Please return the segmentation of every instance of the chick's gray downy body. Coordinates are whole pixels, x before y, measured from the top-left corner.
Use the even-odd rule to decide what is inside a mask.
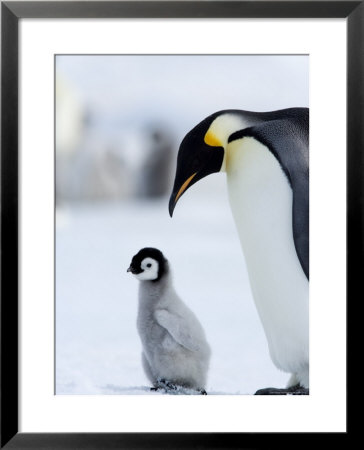
[[[129,269],[140,281],[139,292],[139,301],[137,321],[137,327],[143,347],[142,362],[145,373],[155,388],[163,386],[181,386],[201,391],[205,389],[210,356],[210,349],[203,328],[195,315],[183,302],[174,290],[169,264],[160,251],[152,248],[147,248],[141,250],[133,259]]]

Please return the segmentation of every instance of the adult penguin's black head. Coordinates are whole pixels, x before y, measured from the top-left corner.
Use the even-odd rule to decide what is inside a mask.
[[[171,218],[176,204],[185,191],[198,181],[208,175],[220,171],[224,158],[224,146],[215,134],[210,131],[210,127],[215,118],[219,116],[222,112],[217,112],[201,122],[186,135],[181,144],[179,149],[175,179],[173,189],[169,203],[169,211]]]

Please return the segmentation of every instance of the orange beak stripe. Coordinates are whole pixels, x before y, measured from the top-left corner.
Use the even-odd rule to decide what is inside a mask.
[[[195,173],[188,178],[183,184],[179,190],[175,199],[175,203],[177,202],[180,196],[181,196],[197,173],[196,171]]]

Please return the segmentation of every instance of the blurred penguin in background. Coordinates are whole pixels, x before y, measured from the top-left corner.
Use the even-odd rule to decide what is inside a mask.
[[[174,144],[172,136],[166,131],[170,127],[159,125],[150,125],[144,129],[143,137],[145,148],[145,156],[140,168],[139,179],[137,186],[137,196],[144,198],[157,198],[167,194],[170,187],[171,179],[172,163],[175,157]]]

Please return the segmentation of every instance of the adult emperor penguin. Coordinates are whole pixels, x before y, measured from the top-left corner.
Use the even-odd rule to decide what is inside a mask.
[[[174,290],[169,262],[159,250],[154,248],[142,248],[132,259],[128,272],[132,273],[140,281],[137,326],[143,347],[142,362],[145,373],[154,386],[153,390],[163,389],[167,392],[187,392],[180,387],[192,389],[202,394],[206,394],[205,386],[210,357],[210,348],[207,342],[203,328],[195,315],[179,297]]]
[[[176,204],[186,190],[203,177],[215,172],[226,172],[230,204],[245,257],[254,300],[267,338],[270,355],[277,368],[292,374],[285,389],[268,388],[257,391],[257,395],[292,394],[309,394],[309,284],[309,128],[309,110],[305,108],[291,108],[269,112],[251,112],[240,110],[227,110],[216,112],[201,122],[186,135],[180,146],[174,185],[169,204],[169,210],[171,217]]]

